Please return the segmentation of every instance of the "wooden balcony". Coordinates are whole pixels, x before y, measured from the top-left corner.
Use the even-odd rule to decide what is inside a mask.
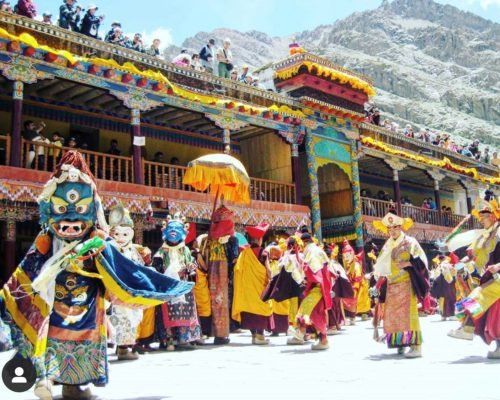
[[[84,157],[96,178],[114,182],[133,183],[133,166],[132,157],[119,156],[85,150],[77,149]],[[144,180],[145,186],[195,192],[191,186],[183,184],[183,177],[188,167],[147,161],[143,161]],[[57,147],[47,143],[22,140],[22,164],[24,168],[42,171],[52,172],[63,154],[72,149],[67,147]],[[256,178],[251,178],[250,193],[252,200],[288,204],[296,204],[295,197],[295,188],[294,184]],[[8,137],[0,136],[0,147],[3,139],[9,144]]]
[[[133,180],[132,157],[119,156],[79,149],[76,149],[82,154],[94,176],[99,179],[120,182],[132,183]],[[59,147],[49,144],[41,142],[35,142],[22,140],[22,164],[25,168],[38,170],[52,172],[63,154],[74,149],[67,147]]]
[[[439,147],[422,141],[417,139],[407,137],[401,133],[397,133],[381,127],[367,123],[360,124],[360,132],[362,136],[369,137],[395,147],[402,150],[412,152],[416,155],[424,155],[433,158],[437,160],[441,160],[445,157],[449,158],[453,163],[469,168],[473,167],[477,168],[479,172],[483,173],[489,176],[498,177],[499,173],[498,167],[475,160],[470,157],[465,156],[444,148]]]
[[[452,228],[459,224],[465,216],[447,212],[440,212],[437,210],[431,210],[411,205],[401,205],[401,216],[411,218],[415,223],[428,225],[432,225]],[[396,213],[396,203],[369,198],[362,197],[362,212],[364,216],[382,218],[389,212]],[[474,229],[479,227],[478,223],[472,219],[468,223],[467,229]]]

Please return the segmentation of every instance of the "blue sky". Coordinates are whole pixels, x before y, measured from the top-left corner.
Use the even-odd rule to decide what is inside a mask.
[[[241,31],[258,30],[273,36],[282,36],[313,28],[321,24],[330,24],[355,12],[376,8],[381,4],[381,0],[250,0],[243,1],[211,0],[91,0],[100,7],[97,13],[106,15],[101,34],[106,31],[113,20],[119,20],[126,32],[142,32],[148,42],[154,37],[160,37],[164,45],[172,43],[180,45],[185,38],[192,36],[200,31],[210,31],[216,28],[233,28]],[[469,11],[496,22],[500,22],[500,0],[438,0],[438,2],[454,5],[463,10]],[[40,14],[44,11],[51,11],[57,20],[58,9],[63,0],[34,0]],[[80,0],[80,4],[85,8],[92,2]]]

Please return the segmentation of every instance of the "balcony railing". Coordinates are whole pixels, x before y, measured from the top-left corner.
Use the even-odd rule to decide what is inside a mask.
[[[411,205],[401,205],[401,215],[404,217],[410,217],[414,222],[418,223],[442,226],[453,227],[457,225],[463,220],[464,216],[448,212],[440,212],[437,210],[431,210]],[[362,197],[362,212],[364,215],[382,218],[389,212],[396,213],[397,205],[393,202]],[[471,219],[467,225],[467,229],[470,229],[478,227],[477,222]]]
[[[144,161],[145,185],[150,186],[187,191],[196,191],[189,185],[182,184],[187,167],[148,161]],[[256,178],[251,178],[250,195],[252,200],[256,200],[289,204],[295,204],[295,189],[294,185],[277,181],[268,180]]]
[[[445,156],[453,162],[464,167],[475,167],[481,172],[491,176],[498,177],[500,171],[497,167],[478,161],[445,148],[438,147],[429,143],[424,142],[420,140],[408,137],[400,133],[393,132],[387,129],[374,125],[366,123],[361,123],[361,135],[369,137],[400,149],[412,152],[418,155],[426,155],[441,161]]]
[[[9,163],[10,149],[10,136],[8,136],[0,135],[0,165],[8,165]]]
[[[78,149],[86,161],[91,171],[96,178],[119,182],[133,182],[132,157],[119,156]],[[71,148],[54,146],[54,145],[42,142],[30,141],[22,140],[22,164],[25,168],[38,170],[52,172],[63,154],[70,150],[76,150]]]

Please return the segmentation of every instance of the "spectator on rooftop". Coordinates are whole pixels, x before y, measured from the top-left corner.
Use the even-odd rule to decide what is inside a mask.
[[[191,58],[188,53],[186,49],[182,49],[179,55],[176,56],[172,61],[173,64],[178,66],[185,67],[189,67],[191,62]]]
[[[2,11],[8,13],[13,13],[13,10],[9,2],[7,1],[0,1],[0,11]]]
[[[244,83],[249,84],[247,85],[252,85],[253,83],[253,79],[252,75],[246,75]]]
[[[76,0],[64,0],[64,4],[60,6],[59,21],[59,26],[62,28],[69,29],[73,31],[77,32],[79,31],[78,26],[81,17],[80,14],[82,10],[80,6],[74,6]]]
[[[19,0],[17,4],[15,9],[17,14],[23,16],[33,19],[36,17],[37,13],[35,4],[30,0]]]
[[[249,72],[249,67],[247,65],[243,65],[242,70],[242,72],[239,78],[240,81],[244,83],[245,81],[245,79]]]
[[[203,65],[201,63],[199,54],[194,53],[191,57],[190,65],[194,70],[199,71],[203,71],[204,69]]]
[[[123,46],[125,46],[126,42],[126,38],[123,34],[121,27],[118,26],[114,28],[113,33],[108,36],[107,38],[107,42],[118,45]]]
[[[492,164],[497,165],[499,165],[495,163],[498,163],[498,152],[496,151],[492,153],[491,162]]]
[[[46,24],[52,25],[53,23],[51,19],[52,18],[52,14],[49,12],[44,12],[42,16],[42,22]]]
[[[479,152],[479,140],[475,139],[477,140],[472,141],[474,142],[469,146],[469,148],[474,158]]]
[[[410,124],[407,124],[403,130],[403,134],[407,137],[412,138],[414,138],[414,133],[412,128]]]
[[[145,51],[144,46],[142,39],[142,35],[140,33],[136,33],[132,41],[129,46],[132,49],[139,52],[143,52]]]
[[[117,28],[117,27],[121,29],[121,23],[116,21],[115,21],[111,24],[111,28],[105,36],[105,39],[103,39],[107,42],[110,42],[110,39],[113,35],[114,37],[115,28]]]
[[[80,29],[80,33],[93,38],[100,39],[98,35],[99,28],[102,21],[103,21],[104,17],[103,15],[97,17],[95,14],[98,8],[96,5],[92,4],[88,8],[87,12],[83,18]]]
[[[213,73],[214,69],[214,55],[215,41],[214,39],[210,39],[206,45],[202,48],[199,54],[200,54],[201,63],[207,72]]]
[[[238,81],[238,71],[235,69],[233,69],[230,74],[230,80],[234,81]]]
[[[265,88],[261,82],[260,84],[260,80],[259,77],[254,77],[253,82],[253,86],[257,87],[257,88],[265,90]]]
[[[373,113],[371,119],[373,124],[379,126],[380,124],[380,112],[376,107],[373,111]]]
[[[364,109],[365,117],[370,117],[373,112],[374,106],[373,104],[369,102],[365,102],[364,105]]]
[[[233,68],[232,60],[233,61],[232,53],[230,49],[231,43],[230,39],[226,38],[223,42],[223,47],[219,48],[216,55],[218,63],[218,76],[225,78],[230,78],[230,72]]]
[[[159,47],[161,42],[160,39],[154,39],[151,46],[145,51],[148,55],[155,57],[159,57],[160,55],[160,51]]]
[[[491,158],[489,153],[489,149],[488,147],[484,149],[481,159],[481,162],[488,164],[490,164],[491,160]]]

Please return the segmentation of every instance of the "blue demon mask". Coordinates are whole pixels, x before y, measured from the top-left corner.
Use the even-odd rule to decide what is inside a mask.
[[[187,233],[185,225],[183,222],[176,220],[170,220],[167,224],[162,230],[162,237],[163,241],[170,245],[176,245],[184,241],[186,238]]]
[[[58,184],[56,190],[49,199],[40,202],[40,223],[47,226],[52,233],[59,238],[66,241],[78,240],[84,238],[91,227],[95,224],[96,218],[96,204],[94,200],[93,190],[91,186],[85,183],[75,182],[63,182]]]

